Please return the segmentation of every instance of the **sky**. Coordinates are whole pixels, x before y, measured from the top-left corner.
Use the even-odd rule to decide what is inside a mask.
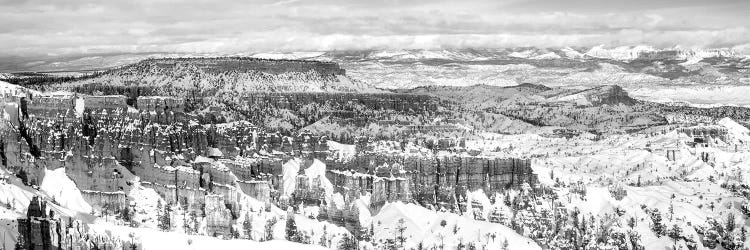
[[[311,51],[385,49],[501,48],[508,47],[618,46],[647,45],[656,47],[731,48],[749,54],[750,48],[750,1],[744,0],[440,0],[287,0],[280,1],[254,0],[0,0],[0,58],[14,58],[121,53],[167,52],[172,53],[205,53],[221,55],[256,52]]]

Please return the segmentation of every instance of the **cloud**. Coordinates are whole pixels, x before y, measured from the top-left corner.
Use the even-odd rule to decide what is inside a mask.
[[[658,47],[727,47],[746,48],[750,41],[750,21],[745,10],[750,9],[750,2],[739,0],[700,1],[696,0],[647,0],[619,1],[579,0],[478,0],[474,1],[380,0],[367,1],[349,0],[290,0],[280,1],[262,0],[240,1],[218,0],[144,0],[122,1],[90,0],[25,1],[0,0],[0,54],[5,57],[30,57],[103,53],[171,52],[230,54],[260,51],[378,49],[419,48],[429,49],[444,48],[534,46],[544,47],[608,45],[612,46],[646,44]]]

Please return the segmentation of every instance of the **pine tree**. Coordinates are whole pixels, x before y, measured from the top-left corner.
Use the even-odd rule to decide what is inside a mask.
[[[662,222],[662,216],[658,209],[654,209],[654,210],[651,215],[652,223],[653,221],[652,229],[657,235],[662,236],[660,235],[665,235],[665,227]]]
[[[733,232],[736,227],[735,217],[733,213],[730,212],[727,216],[726,229],[729,233]]]
[[[641,187],[642,186],[641,181],[641,175],[638,176],[638,177],[636,186],[639,187]]]
[[[678,240],[682,237],[682,228],[676,224],[673,224],[672,228],[669,230],[668,235],[671,238],[676,242]]]
[[[405,225],[404,227],[405,220],[402,218],[398,220],[398,225],[396,228],[397,235],[396,240],[397,241],[398,241],[401,248],[403,248],[406,238],[404,234],[406,229]]]
[[[274,236],[273,235],[273,228],[277,221],[276,217],[270,217],[272,218],[268,220],[265,225],[265,240],[273,240]]]
[[[121,219],[125,222],[130,222],[131,218],[130,214],[130,210],[128,206],[125,206],[124,209],[121,210]]]
[[[634,228],[635,224],[636,226],[636,221],[634,217],[630,217],[630,219],[628,221],[628,225],[630,228]]]
[[[371,241],[372,235],[371,236],[369,227],[363,227],[359,229],[360,233],[360,240],[365,241]]]
[[[641,245],[641,237],[639,233],[634,230],[629,230],[628,233],[629,238],[631,246],[632,246],[632,250],[641,250],[645,249],[645,247]]]
[[[327,230],[327,228],[325,224],[323,227],[323,232],[319,241],[319,245],[325,247],[329,247],[327,243],[328,239]]]
[[[300,240],[298,236],[298,233],[296,223],[294,218],[294,214],[291,214],[287,217],[285,230],[286,232],[286,239],[289,241],[296,242],[300,242]]]
[[[348,234],[345,233],[340,240],[337,247],[338,250],[355,250],[357,249],[357,245],[353,237]]]
[[[171,210],[169,205],[165,205],[162,214],[158,216],[158,228],[162,230],[163,231],[169,231],[171,228]]]
[[[250,217],[249,212],[247,212],[244,219],[245,219],[243,223],[243,231],[245,235],[246,238],[252,240],[252,217]]]
[[[670,215],[669,220],[671,221],[673,220],[674,212],[674,207],[672,202],[670,200],[670,204],[668,208],[669,214]]]

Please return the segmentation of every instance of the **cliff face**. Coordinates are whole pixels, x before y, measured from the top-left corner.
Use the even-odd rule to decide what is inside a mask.
[[[444,157],[422,157],[392,156],[376,154],[364,154],[356,157],[346,162],[328,162],[328,168],[332,170],[326,175],[342,193],[353,197],[370,192],[372,193],[371,204],[375,209],[387,201],[402,200],[413,200],[423,205],[428,205],[451,207],[456,200],[465,196],[466,192],[481,189],[488,193],[499,192],[508,187],[519,186],[524,183],[534,184],[537,178],[530,168],[530,160],[526,159],[501,158],[459,157],[448,156]]]
[[[188,209],[205,215],[210,233],[226,235],[230,224],[240,208],[239,202],[244,195],[279,205],[316,204],[324,208],[321,216],[353,228],[359,211],[351,207],[354,201],[369,192],[370,212],[377,212],[386,202],[401,201],[451,208],[470,190],[483,189],[488,193],[499,191],[506,187],[535,182],[536,178],[529,166],[529,160],[468,157],[414,157],[368,153],[366,144],[355,157],[346,161],[338,161],[331,157],[326,137],[304,132],[289,136],[267,132],[245,121],[217,124],[200,124],[193,115],[184,112],[183,99],[167,97],[140,97],[135,100],[136,107],[129,105],[125,96],[90,96],[69,95],[33,98],[29,101],[18,122],[27,131],[9,130],[3,142],[4,165],[19,175],[23,173],[28,184],[40,184],[46,170],[64,167],[67,174],[82,191],[83,198],[98,211],[118,211],[129,205],[128,193],[136,180],[145,187],[154,189],[167,203],[180,204]],[[294,95],[258,95],[249,102],[293,106],[303,102],[322,102],[328,105],[346,101],[351,95]],[[431,110],[430,98],[415,96],[410,107],[396,105],[393,98],[407,98],[401,95],[379,96],[354,95],[360,102],[382,110],[400,110],[413,113],[414,109]],[[289,193],[283,165],[293,159],[299,162],[298,172],[290,174],[297,184]],[[343,205],[330,198],[333,192],[344,197]],[[324,165],[320,167],[314,159],[319,159]],[[307,169],[317,167],[317,172]]]
[[[139,247],[130,240],[123,240],[115,236],[109,235],[97,235],[90,232],[86,224],[81,221],[54,213],[54,209],[47,207],[50,206],[47,201],[35,196],[31,201],[25,218],[18,219],[18,236],[17,249],[39,249],[43,250],[52,249],[88,249],[92,248],[101,249],[135,249]]]
[[[345,75],[345,71],[337,63],[313,61],[279,60],[272,60],[249,58],[176,58],[174,59],[150,59],[80,78],[61,80],[51,79],[49,83],[41,82],[36,84],[58,90],[71,90],[78,93],[110,95],[114,94],[130,96],[131,100],[140,95],[157,95],[190,98],[210,97],[217,93],[276,92],[379,92],[368,85],[352,81]]]

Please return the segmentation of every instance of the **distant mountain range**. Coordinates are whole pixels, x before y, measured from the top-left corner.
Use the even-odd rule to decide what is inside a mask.
[[[750,93],[750,58],[728,49],[692,49],[678,48],[658,49],[646,46],[607,48],[602,45],[591,48],[529,48],[430,50],[390,50],[270,53],[251,53],[240,55],[244,58],[305,61],[332,62],[346,72],[332,81],[309,81],[297,76],[295,82],[286,81],[283,86],[254,83],[247,87],[252,90],[284,91],[283,89],[298,91],[362,91],[371,92],[380,89],[410,89],[426,86],[470,86],[475,85],[512,86],[527,83],[556,87],[583,89],[606,85],[619,85],[636,98],[667,103],[686,103],[692,105],[727,105],[750,106],[750,99],[746,98]],[[104,55],[76,58],[62,58],[58,60],[43,60],[28,64],[15,64],[9,69],[9,62],[1,63],[0,71],[57,71],[48,75],[75,76],[93,72],[102,72],[114,68],[130,68],[123,65],[140,65],[139,61],[150,58],[210,58],[210,55],[160,54],[134,54],[130,55]],[[22,76],[18,74],[4,74],[0,79],[6,79]],[[243,78],[229,71],[229,78]],[[185,80],[181,78],[169,80],[178,83]],[[238,86],[229,85],[222,88],[232,88]],[[212,81],[210,76],[202,81]]]
[[[492,63],[496,60],[529,59],[534,60],[573,59],[604,59],[626,61],[642,59],[649,60],[681,60],[687,63],[696,63],[706,58],[718,57],[748,59],[750,55],[742,55],[728,48],[713,49],[673,48],[659,49],[648,46],[631,46],[608,48],[602,45],[590,48],[575,47],[553,48],[535,48],[531,47],[498,49],[456,49],[434,50],[372,50],[350,51],[243,53],[219,56],[233,56],[269,59],[308,60],[344,62],[366,61],[371,60],[388,62],[433,61],[478,62]],[[197,57],[214,57],[218,55],[206,54],[164,53],[134,53],[132,54],[96,54],[81,56],[67,56],[28,58],[19,57],[5,58],[0,64],[0,72],[39,72],[99,70],[134,63],[145,59],[162,58]]]

